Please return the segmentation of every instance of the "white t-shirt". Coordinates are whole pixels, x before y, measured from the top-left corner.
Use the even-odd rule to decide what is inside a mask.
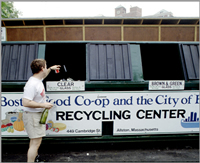
[[[33,77],[30,77],[24,88],[23,98],[24,98],[40,103],[45,103],[46,101],[45,91],[44,86],[42,82],[42,80],[40,80],[32,76]],[[28,112],[43,112],[44,108],[34,108],[24,107],[24,110]]]

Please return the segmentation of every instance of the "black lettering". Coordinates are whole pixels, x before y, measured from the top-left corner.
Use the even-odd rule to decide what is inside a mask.
[[[164,113],[164,118],[168,117],[167,116],[167,112],[170,110],[162,110]]]
[[[112,113],[114,112],[110,111],[110,120],[112,120]]]
[[[77,115],[78,113],[83,114],[81,111],[76,111],[74,114],[74,118],[77,120],[82,120],[84,118],[82,117],[78,118]]]
[[[154,110],[146,110],[146,117],[144,118],[148,119],[152,119],[152,115],[151,117],[152,114],[148,112],[152,112]]]
[[[56,112],[56,120],[59,120],[59,116],[62,120],[66,120],[62,117],[66,114],[63,112]]]
[[[130,114],[126,114],[126,113],[130,113],[130,111],[129,110],[125,110],[122,115],[123,118],[126,119],[130,119]]]
[[[89,117],[92,112],[91,110],[89,114],[85,111],[84,112],[87,117],[87,120],[89,120]]]
[[[99,111],[94,111],[92,117],[94,118],[92,119],[98,120],[102,118],[100,117],[97,118],[95,115],[97,113],[101,114],[101,112]]]
[[[113,116],[114,121],[116,117],[119,119],[121,119],[121,112],[120,110],[118,114],[115,110],[113,113],[114,113]]]
[[[105,117],[105,111],[103,111],[103,115],[102,119],[105,120],[109,120],[109,118]]]
[[[73,118],[68,118],[71,117],[73,116],[69,113],[73,113],[73,111],[67,111],[66,114],[66,120],[73,120]]]
[[[184,110],[178,110],[177,117],[178,119],[181,114],[182,118],[186,118],[185,117],[184,115],[186,111]]]
[[[154,120],[156,115],[158,118],[161,118],[161,110],[159,110],[159,114],[156,110],[154,110],[153,117]]]
[[[139,114],[141,112],[145,113],[145,111],[144,110],[140,110],[138,111],[136,116],[138,117],[136,118],[143,119],[144,117],[145,116],[140,117]]]
[[[170,110],[170,118],[176,118],[176,114],[175,116],[172,116],[176,113],[173,112],[177,110]]]

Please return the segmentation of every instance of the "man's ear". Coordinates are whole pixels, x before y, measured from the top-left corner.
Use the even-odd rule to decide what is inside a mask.
[[[44,69],[44,67],[41,67],[41,71],[45,70]]]

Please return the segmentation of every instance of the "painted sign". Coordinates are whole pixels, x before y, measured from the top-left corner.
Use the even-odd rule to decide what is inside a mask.
[[[149,90],[184,90],[185,85],[185,81],[183,80],[179,81],[175,80],[176,81],[149,81]]]
[[[163,92],[155,92],[80,92],[56,93],[47,93],[46,97],[47,103],[53,98],[55,101],[56,109],[50,111],[47,121],[46,130],[48,136],[102,136],[102,122],[108,121],[113,122],[113,135],[132,135],[143,134],[141,135],[149,134],[165,134],[188,133],[199,133],[199,91],[176,91],[171,92],[167,91]],[[2,136],[23,136],[27,135],[25,129],[19,129],[14,126],[14,123],[18,121],[23,121],[22,115],[24,107],[22,105],[22,93],[2,93],[1,102],[2,128],[1,126]]]
[[[83,81],[47,81],[46,83],[47,87],[47,91],[84,91],[85,89],[85,82]]]

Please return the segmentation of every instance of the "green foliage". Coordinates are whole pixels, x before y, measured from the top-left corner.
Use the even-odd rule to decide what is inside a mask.
[[[13,3],[13,2],[6,1],[2,1],[1,4],[1,18],[18,18],[18,16],[22,14],[22,13],[14,8]]]

